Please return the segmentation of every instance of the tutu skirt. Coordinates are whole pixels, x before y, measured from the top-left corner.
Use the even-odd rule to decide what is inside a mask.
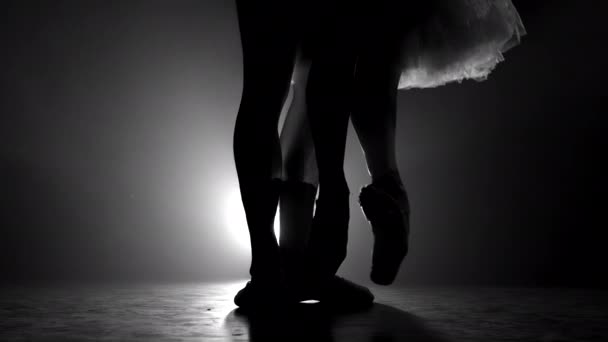
[[[485,80],[498,63],[504,60],[503,53],[520,43],[520,39],[526,32],[520,17],[514,6],[510,0],[432,0],[432,11],[404,36],[403,57],[403,67],[398,89],[423,88],[437,87],[448,83],[471,79],[479,81]]]

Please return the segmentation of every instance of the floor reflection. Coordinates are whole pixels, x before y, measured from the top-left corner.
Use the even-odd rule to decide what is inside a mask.
[[[234,310],[228,314],[225,320],[225,326],[234,341],[250,341],[255,342],[275,340],[284,341],[306,341],[329,342],[354,341],[368,342],[426,341],[430,342],[447,341],[447,339],[429,328],[422,319],[412,314],[384,304],[376,304],[371,308],[365,311],[346,313],[336,313],[325,309],[321,304],[302,304],[297,309],[269,314],[249,315],[238,310]]]
[[[247,316],[236,310],[233,301],[234,294],[244,285],[245,281],[229,283],[132,284],[114,285],[27,287],[0,287],[0,341],[188,341],[199,342],[250,341],[257,342],[276,341],[347,342],[438,341],[462,341],[481,342],[502,340],[517,341],[608,341],[608,291],[584,289],[539,289],[460,287],[424,287],[420,288],[372,287],[377,303],[368,311],[336,315],[315,304],[303,305],[296,310],[263,316]]]

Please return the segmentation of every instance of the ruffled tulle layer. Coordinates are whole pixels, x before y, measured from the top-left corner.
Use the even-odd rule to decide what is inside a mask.
[[[449,83],[471,79],[479,81],[485,80],[498,64],[504,60],[503,53],[520,43],[521,37],[527,33],[518,13],[510,0],[431,0],[435,2],[433,14],[408,34],[404,46],[404,66],[399,85],[400,89],[437,87]]]

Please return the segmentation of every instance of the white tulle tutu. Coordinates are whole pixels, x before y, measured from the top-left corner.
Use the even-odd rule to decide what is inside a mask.
[[[503,53],[520,43],[520,39],[526,32],[520,17],[514,6],[510,0],[434,0],[432,15],[407,35],[404,47],[404,65],[398,89],[428,88],[469,79],[480,81],[485,80],[498,63],[504,60]]]

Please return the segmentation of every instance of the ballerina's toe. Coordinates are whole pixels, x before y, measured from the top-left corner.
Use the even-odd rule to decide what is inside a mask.
[[[393,283],[396,277],[401,264],[408,251],[409,223],[409,211],[406,205],[401,205],[391,196],[386,192],[373,184],[362,188],[359,199],[362,210],[367,219],[371,224],[374,237],[374,242],[372,258],[372,267],[370,278],[374,283],[382,285],[389,285]]]

